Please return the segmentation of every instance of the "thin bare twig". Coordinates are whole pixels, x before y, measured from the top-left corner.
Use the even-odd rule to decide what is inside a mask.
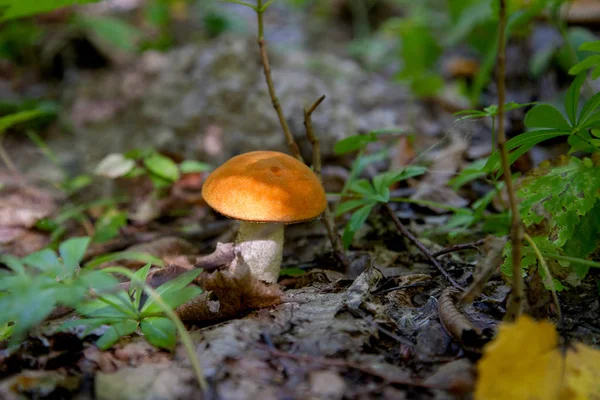
[[[480,240],[470,243],[457,244],[446,248],[432,254],[433,257],[438,257],[442,255],[449,254],[449,253],[461,251],[467,249],[471,249],[478,250],[479,246],[483,245],[485,239],[480,239]]]
[[[263,0],[257,0],[257,4],[255,10],[257,15],[258,25],[258,42],[260,53],[262,63],[270,97],[271,97],[272,104],[278,116],[280,124],[282,128],[289,148],[293,156],[299,160],[304,161],[298,146],[288,125],[282,110],[280,102],[276,94],[272,77],[270,65],[267,50],[267,43],[264,37],[264,29],[263,14],[266,9],[263,5]]]
[[[393,221],[398,230],[414,244],[428,259],[440,272],[447,280],[451,285],[460,290],[465,290],[462,286],[457,283],[439,263],[432,254],[402,223],[398,218],[393,210],[390,205],[386,203],[385,206]]]
[[[511,225],[512,269],[513,274],[512,281],[512,293],[505,317],[505,319],[510,321],[515,319],[522,314],[524,299],[524,283],[522,275],[521,266],[523,231],[515,192],[511,174],[507,148],[506,147],[506,138],[504,118],[505,111],[504,107],[505,99],[505,65],[506,61],[505,52],[506,41],[505,36],[507,15],[506,17],[506,0],[499,0],[499,24],[497,64],[498,110],[498,122],[497,145],[500,152],[503,175],[509,199],[511,214]]]
[[[312,114],[322,102],[325,98],[324,94],[309,108],[304,108],[304,122],[307,137],[312,146],[313,160],[313,168],[315,173],[322,183],[322,173],[321,175],[322,164],[320,146],[319,140],[314,131],[312,124]],[[335,222],[333,214],[328,204],[327,204],[321,220],[326,228],[335,255],[338,260],[343,266],[348,267],[348,261],[346,257],[343,245],[335,226]]]

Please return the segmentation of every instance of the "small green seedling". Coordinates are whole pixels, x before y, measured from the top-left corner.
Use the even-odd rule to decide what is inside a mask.
[[[118,282],[113,277],[101,271],[80,268],[80,264],[91,238],[82,237],[70,239],[60,244],[58,254],[50,249],[45,249],[31,254],[21,259],[6,255],[0,256],[0,261],[8,267],[8,271],[0,270],[0,309],[4,311],[0,315],[0,326],[9,323],[14,324],[12,331],[12,344],[16,343],[23,338],[28,331],[40,323],[59,305],[74,307],[82,302],[90,290],[102,292],[115,286]]]
[[[142,302],[142,287],[132,280],[128,291],[122,290],[113,294],[100,294],[97,299],[85,302],[76,307],[76,311],[86,317],[80,320],[69,321],[63,325],[62,330],[77,326],[86,326],[85,335],[103,325],[108,325],[109,329],[99,338],[96,344],[102,350],[108,349],[123,337],[133,334],[139,329],[149,343],[157,347],[172,350],[176,344],[176,325],[168,318],[164,314],[160,306],[153,298],[149,298]],[[174,309],[198,296],[203,291],[198,286],[188,286],[203,270],[197,269],[185,273],[157,288],[156,292],[167,306]],[[141,282],[145,281],[150,270],[150,263],[143,267],[134,274]]]

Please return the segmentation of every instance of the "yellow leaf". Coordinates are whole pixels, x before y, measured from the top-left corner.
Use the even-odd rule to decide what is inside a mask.
[[[567,354],[567,363],[565,373],[565,386],[561,395],[561,400],[596,400],[600,399],[600,351],[584,345],[578,342]]]
[[[543,400],[600,400],[600,351],[579,343],[574,345],[567,353],[566,362],[558,348],[558,335],[553,325],[546,321],[537,322],[524,315],[514,323],[501,325],[497,337],[484,348],[484,354],[477,366],[479,377],[476,385],[474,397],[477,400]]]

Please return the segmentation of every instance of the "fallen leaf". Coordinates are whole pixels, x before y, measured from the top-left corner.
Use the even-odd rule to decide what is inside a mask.
[[[484,348],[484,355],[477,366],[479,376],[475,392],[475,400],[515,399],[574,400],[600,399],[600,351],[579,343],[567,350],[566,361],[558,347],[558,335],[552,323],[545,321],[536,322],[531,317],[523,316],[514,323],[500,325],[498,336]]]

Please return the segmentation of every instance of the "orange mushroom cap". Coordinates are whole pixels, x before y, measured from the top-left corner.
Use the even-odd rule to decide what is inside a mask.
[[[228,217],[251,222],[296,223],[316,219],[324,210],[327,203],[325,192],[318,178],[311,169],[301,162],[287,154],[271,151],[256,151],[239,155],[230,159],[212,172],[203,184],[202,195],[205,201],[216,211]]]

